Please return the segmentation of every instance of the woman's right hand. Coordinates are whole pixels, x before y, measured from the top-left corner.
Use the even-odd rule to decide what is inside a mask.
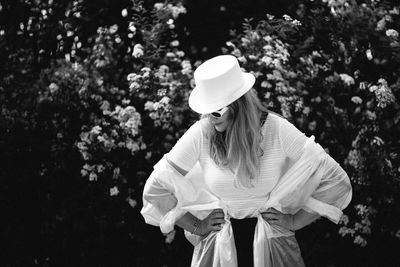
[[[223,210],[221,209],[214,209],[209,215],[200,222],[200,232],[202,236],[206,236],[212,231],[217,231],[221,230],[224,223],[225,223],[224,214]]]

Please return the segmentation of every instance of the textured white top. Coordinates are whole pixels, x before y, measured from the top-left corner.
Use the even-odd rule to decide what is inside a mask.
[[[303,146],[308,138],[293,125],[285,119],[270,112],[262,128],[263,136],[261,147],[264,153],[261,159],[260,175],[251,183],[255,186],[251,188],[239,187],[235,186],[235,177],[233,172],[227,168],[218,166],[214,162],[210,157],[208,151],[208,143],[207,132],[210,126],[208,119],[202,119],[193,124],[181,138],[167,155],[168,159],[184,170],[189,171],[198,160],[203,170],[205,182],[209,189],[227,205],[228,211],[231,216],[239,219],[247,217],[254,217],[257,213],[265,204],[271,191],[284,173],[293,163],[300,158]]]

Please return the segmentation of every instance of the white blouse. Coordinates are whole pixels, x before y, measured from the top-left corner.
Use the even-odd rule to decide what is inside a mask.
[[[228,212],[231,217],[239,219],[247,217],[255,217],[259,210],[264,207],[269,194],[282,176],[285,170],[300,158],[304,144],[308,138],[292,124],[285,119],[270,112],[262,128],[263,138],[261,145],[263,152],[261,160],[260,172],[258,177],[252,181],[253,188],[246,188],[235,183],[235,175],[230,169],[216,165],[209,155],[209,141],[207,137],[208,127],[212,127],[207,118],[202,119],[193,124],[190,128],[179,140],[168,154],[167,159],[186,171],[190,171],[198,160],[203,170],[205,183],[210,191],[214,194],[226,204]]]

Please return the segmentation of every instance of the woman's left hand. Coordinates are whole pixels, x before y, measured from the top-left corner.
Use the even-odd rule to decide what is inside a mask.
[[[266,212],[261,213],[262,216],[265,221],[272,225],[278,225],[283,227],[292,231],[294,231],[294,215],[281,213],[281,212],[273,208],[269,208]]]

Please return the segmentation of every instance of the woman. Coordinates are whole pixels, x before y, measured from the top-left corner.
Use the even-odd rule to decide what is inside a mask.
[[[189,98],[189,106],[202,116],[180,139],[172,149],[155,167],[154,171],[146,183],[143,196],[144,206],[142,213],[148,223],[161,226],[163,233],[172,230],[174,224],[198,237],[197,241],[191,242],[195,245],[192,266],[304,266],[298,246],[293,232],[309,224],[320,216],[324,216],[337,223],[343,210],[351,201],[351,186],[347,175],[339,165],[316,144],[285,119],[265,109],[251,88],[254,84],[255,78],[252,74],[242,72],[235,56],[225,55],[210,59],[198,67],[194,74],[196,86]],[[188,179],[197,162],[200,166],[202,175],[194,174],[197,179]],[[221,247],[230,251],[235,253],[225,253]]]

